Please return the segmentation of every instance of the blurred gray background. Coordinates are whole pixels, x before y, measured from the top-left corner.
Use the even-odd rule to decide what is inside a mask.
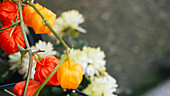
[[[79,10],[83,14],[85,18],[85,22],[82,26],[87,30],[87,34],[81,34],[80,37],[88,41],[91,46],[95,47],[99,46],[105,51],[107,63],[107,70],[112,76],[116,78],[119,85],[119,88],[117,92],[120,96],[139,96],[145,93],[159,84],[160,84],[170,77],[170,42],[169,44],[170,37],[169,31],[170,27],[170,5],[170,0],[34,0],[50,9],[54,12],[59,16],[61,12],[73,9]],[[167,95],[159,95],[162,96],[169,96]],[[154,95],[147,95],[150,96],[156,96]]]

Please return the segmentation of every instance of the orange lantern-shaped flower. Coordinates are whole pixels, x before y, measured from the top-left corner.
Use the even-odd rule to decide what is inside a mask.
[[[4,25],[11,24],[11,20],[13,20],[15,22],[16,21],[16,17],[18,12],[18,8],[17,4],[14,3],[14,2],[7,0],[6,0],[1,4],[0,5],[0,22]],[[17,17],[17,20],[19,20],[19,17]]]
[[[62,64],[57,71],[57,76],[62,88],[67,89],[76,89],[81,82],[83,77],[83,67],[75,62],[72,61],[68,62],[70,61],[66,61],[62,63]]]
[[[32,14],[37,12],[30,6],[25,6],[23,10],[23,16],[24,22],[27,26],[32,27],[32,24],[31,26],[32,23],[32,19],[33,21],[32,16]],[[38,10],[42,10],[43,8],[44,7],[37,3],[33,5],[35,5],[35,6]]]
[[[32,80],[30,80],[29,83],[27,91],[26,96],[32,96],[39,87],[41,84],[40,82]],[[18,96],[22,96],[22,95],[24,91],[26,81],[22,81],[18,83],[14,86],[14,93]],[[36,95],[38,96],[38,94]]]
[[[5,30],[0,33],[0,46],[2,49],[2,50],[7,52],[9,56],[11,54],[19,51],[17,47],[17,44],[21,46],[21,47],[25,47],[25,43],[24,40],[21,30],[22,29],[18,26],[16,26],[13,31],[12,35],[10,37],[10,34],[12,30],[12,28],[9,28]],[[5,26],[0,29],[3,29],[7,27],[9,26]]]
[[[24,20],[27,25],[33,28],[34,32],[37,34],[47,33],[51,33],[50,29],[46,26],[44,21],[38,13],[33,9],[32,8],[31,6],[25,6],[23,12],[24,10]],[[41,13],[46,19],[49,23],[52,28],[53,28],[53,27],[55,23],[56,14],[51,11],[48,9],[44,7],[43,7],[37,3],[35,5],[38,10],[39,8],[39,10]]]
[[[59,62],[59,61],[56,57],[50,55],[46,56],[46,57],[42,59],[38,62],[37,63],[35,70],[34,79],[41,82],[42,83],[48,76],[57,65]],[[47,83],[47,85],[55,85],[55,86],[59,85],[59,83],[57,77],[57,72],[56,72]]]

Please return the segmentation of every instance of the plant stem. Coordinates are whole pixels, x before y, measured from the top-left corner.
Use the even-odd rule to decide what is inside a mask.
[[[4,91],[13,96],[18,96],[16,95],[15,94],[11,92],[6,89],[4,89]]]
[[[21,21],[20,20],[15,22],[10,26],[0,30],[0,32],[1,32],[7,29],[15,26],[19,24]]]
[[[48,21],[46,19],[41,13],[34,5],[32,2],[25,2],[27,3],[35,9],[36,11],[41,17],[44,21],[46,26],[50,29],[55,36],[61,43],[64,47],[67,53],[69,52],[69,47],[67,45],[60,37],[53,29],[50,25]],[[67,56],[66,54],[65,54],[58,64],[53,70],[50,74],[40,86],[33,95],[34,96],[36,96],[46,84],[58,69],[60,66],[65,60]]]
[[[30,47],[26,34],[24,29],[24,25],[22,13],[21,4],[21,0],[18,5],[19,11],[20,21],[21,21],[20,25],[24,39],[25,43],[26,43],[26,47],[29,48],[30,48]]]
[[[16,27],[17,26],[14,26],[11,31],[10,36],[11,37],[13,32]]]
[[[69,64],[68,68],[70,69],[70,63],[69,52],[64,53],[67,55],[68,61],[68,66]]]
[[[36,96],[46,84],[51,78],[53,76],[60,66],[65,60],[67,56],[66,53],[57,65],[49,75],[45,80],[36,91],[33,95],[34,96]]]
[[[29,65],[27,78],[24,90],[23,96],[26,96],[27,91],[28,87],[31,74],[33,63],[33,59],[32,52],[30,49],[28,53],[29,53]],[[21,4],[21,0],[19,0],[18,6],[19,10],[19,14],[21,22],[20,26],[21,28],[25,43],[27,48],[31,48],[30,47],[26,34],[24,29],[24,25],[22,13]]]
[[[67,52],[69,49],[69,48],[66,44],[60,37],[53,29],[50,25],[48,21],[46,19],[41,13],[34,5],[32,2],[27,3],[34,8],[44,21],[46,26],[48,26],[48,27],[52,32],[58,40],[59,40],[66,50]]]
[[[10,84],[0,85],[0,88],[5,88],[6,87],[13,86],[18,83],[12,83]]]

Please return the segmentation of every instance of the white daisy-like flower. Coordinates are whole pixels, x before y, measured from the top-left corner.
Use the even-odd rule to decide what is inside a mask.
[[[83,23],[84,21],[84,19],[82,15],[76,10],[69,10],[71,11],[64,12],[60,15],[62,16],[58,18],[56,23],[61,26],[68,27],[68,26],[74,29],[78,28],[79,24]]]
[[[20,52],[18,52],[10,55],[9,56],[9,61],[11,64],[10,70],[14,70],[18,69],[18,73],[25,76],[24,77],[25,79],[28,72],[29,60],[29,56],[27,52],[22,59],[21,61],[21,56]],[[35,69],[36,62],[37,61],[33,60],[33,66],[32,71],[36,70]],[[33,79],[33,77],[34,73],[31,74],[31,79]]]
[[[115,89],[119,86],[116,84],[116,80],[112,77],[109,75],[105,75],[107,76],[97,78],[97,77],[92,80],[90,84],[82,91],[90,96],[118,96],[113,93],[117,90]]]
[[[62,15],[55,20],[55,24],[53,28],[58,35],[62,37],[65,33],[66,32],[62,32],[66,29],[69,28],[78,30],[79,32],[86,33],[86,30],[79,26],[81,24],[84,22],[84,18],[83,18],[82,14],[81,14],[76,10],[69,10],[71,11],[67,11],[60,14]],[[55,37],[51,34],[48,34],[53,37]]]
[[[72,51],[71,49],[70,56],[69,54],[70,59],[83,66],[84,69],[86,69],[86,68],[88,64],[88,59],[86,53],[81,51],[80,49],[73,49]],[[84,71],[85,74],[85,70]]]
[[[39,39],[38,43],[35,44],[35,46],[32,46],[31,49],[36,50],[36,51],[40,49],[46,51],[44,52],[40,52],[37,54],[41,57],[39,58],[43,58],[48,55],[55,55],[59,56],[59,53],[58,52],[53,50],[54,49],[52,43],[49,42],[47,43],[40,40]]]
[[[29,57],[28,53],[24,55],[24,56],[21,61],[21,56],[20,52],[19,52],[9,55],[9,61],[11,64],[11,68],[10,68],[11,70],[18,69],[19,74],[24,75],[24,79],[25,78],[28,72],[29,61]],[[36,51],[40,49],[46,51],[44,52],[36,53],[39,55],[39,59],[43,58],[48,55],[56,55],[59,53],[53,50],[53,45],[49,42],[47,43],[39,40],[39,42],[34,45],[36,46],[32,46],[31,49],[35,49],[32,51],[36,50]],[[32,80],[35,72],[36,62],[37,61],[33,60],[33,66],[32,71],[31,78]]]
[[[104,52],[100,50],[99,46],[98,48],[87,47],[83,47],[83,49],[82,50],[78,49],[72,49],[69,56],[70,60],[74,61],[83,66],[84,70],[84,74],[90,77],[90,79],[94,79],[92,78],[96,75],[98,76],[101,74],[99,73],[104,73],[106,70],[106,66],[105,68],[106,61],[104,60],[105,56]]]
[[[83,47],[83,50],[81,50],[87,54],[87,58],[89,58],[89,63],[88,61],[89,66],[87,66],[86,71],[88,76],[94,77],[92,76],[96,75],[99,75],[99,72],[105,72],[106,68],[105,66],[106,64],[106,60],[104,60],[105,56],[104,52],[102,51],[101,51],[100,47],[96,48],[87,47]],[[93,72],[91,71],[93,68],[94,71]]]

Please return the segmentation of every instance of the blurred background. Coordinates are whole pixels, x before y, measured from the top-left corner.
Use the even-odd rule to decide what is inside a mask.
[[[170,29],[170,5],[170,0],[34,0],[37,2],[51,10],[59,16],[61,12],[73,9],[79,10],[83,14],[85,21],[82,26],[87,30],[87,34],[80,34],[80,37],[88,41],[91,46],[94,47],[100,46],[104,51],[106,55],[107,64],[106,65],[108,73],[115,77],[118,83],[119,87],[116,93],[120,96],[170,96],[170,92],[168,93],[170,86],[166,85],[170,84],[170,43],[169,45],[170,37],[169,31]],[[2,63],[4,57],[1,51],[1,55],[0,62]],[[0,83],[3,84],[7,83],[7,81],[1,81],[0,79]],[[8,79],[8,82],[15,82]],[[0,70],[0,73],[3,73],[3,70]],[[22,78],[21,76],[17,79]],[[8,65],[4,66],[7,67]]]

